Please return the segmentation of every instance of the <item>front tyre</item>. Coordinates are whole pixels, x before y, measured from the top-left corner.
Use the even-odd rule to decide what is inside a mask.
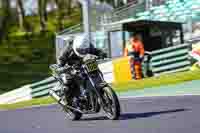
[[[120,115],[120,104],[118,98],[116,94],[110,86],[105,86],[103,89],[103,98],[104,100],[103,109],[105,112],[107,117],[112,120],[118,120]]]

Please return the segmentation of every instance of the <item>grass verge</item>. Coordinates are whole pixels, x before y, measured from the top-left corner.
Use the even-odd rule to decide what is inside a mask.
[[[3,110],[7,110],[21,108],[32,106],[37,105],[47,105],[53,103],[55,103],[55,100],[50,97],[44,97],[42,98],[32,99],[32,100],[20,102],[12,104],[0,104],[0,109]]]
[[[194,71],[190,71],[182,72],[167,74],[163,74],[159,76],[151,77],[153,78],[148,78],[141,80],[135,81],[137,80],[130,81],[125,83],[113,84],[113,86],[115,89],[115,90],[119,92],[131,90],[136,90],[146,88],[156,87],[161,86],[167,85],[176,84],[184,82],[193,80],[197,80],[200,79],[200,70],[196,70]]]
[[[126,82],[127,83],[114,84],[112,85],[115,89],[118,92],[122,92],[130,90],[136,90],[146,88],[161,86],[165,85],[176,84],[188,81],[200,79],[200,70],[194,70],[196,71],[191,71],[175,73],[171,74],[164,74],[157,77],[155,77],[144,79],[143,80]],[[29,100],[31,101],[26,101],[13,104],[4,104],[0,105],[0,109],[11,109],[22,108],[30,106],[38,105],[42,105],[54,103],[56,102],[51,98],[49,97],[43,97],[45,98],[40,98]]]

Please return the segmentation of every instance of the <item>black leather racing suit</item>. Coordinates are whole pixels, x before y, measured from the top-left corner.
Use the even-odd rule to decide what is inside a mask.
[[[68,93],[70,89],[70,87],[73,82],[73,76],[70,71],[71,66],[75,64],[80,64],[81,60],[81,57],[77,56],[73,49],[73,48],[72,44],[68,44],[70,45],[66,45],[62,51],[59,57],[58,58],[58,65],[59,65],[61,69],[60,74],[63,73],[65,73],[65,77],[64,84],[65,84],[64,93],[66,94]],[[93,47],[89,49],[86,49],[88,54],[92,54],[97,56],[104,57],[102,58],[106,57],[106,54],[100,50]],[[70,91],[71,92],[73,92],[73,90]]]

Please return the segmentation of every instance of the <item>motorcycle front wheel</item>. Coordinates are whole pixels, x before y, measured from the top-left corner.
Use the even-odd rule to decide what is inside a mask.
[[[103,99],[104,102],[103,109],[106,114],[106,118],[107,117],[112,120],[118,120],[120,116],[120,110],[121,112],[120,105],[120,104],[117,96],[113,89],[109,86],[105,86],[103,89],[103,97],[104,101]]]

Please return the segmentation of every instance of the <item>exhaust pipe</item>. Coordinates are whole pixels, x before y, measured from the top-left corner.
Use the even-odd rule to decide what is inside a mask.
[[[63,106],[75,111],[79,112],[80,113],[85,113],[80,110],[73,107],[67,105],[61,98],[61,97],[58,96],[54,90],[50,89],[49,91],[49,95],[57,101],[58,101],[59,105],[60,103],[62,107]]]
[[[58,96],[54,90],[50,89],[49,92],[50,96],[56,100],[57,102],[58,100],[58,103],[64,106],[67,104],[65,102],[60,99],[62,98]]]

